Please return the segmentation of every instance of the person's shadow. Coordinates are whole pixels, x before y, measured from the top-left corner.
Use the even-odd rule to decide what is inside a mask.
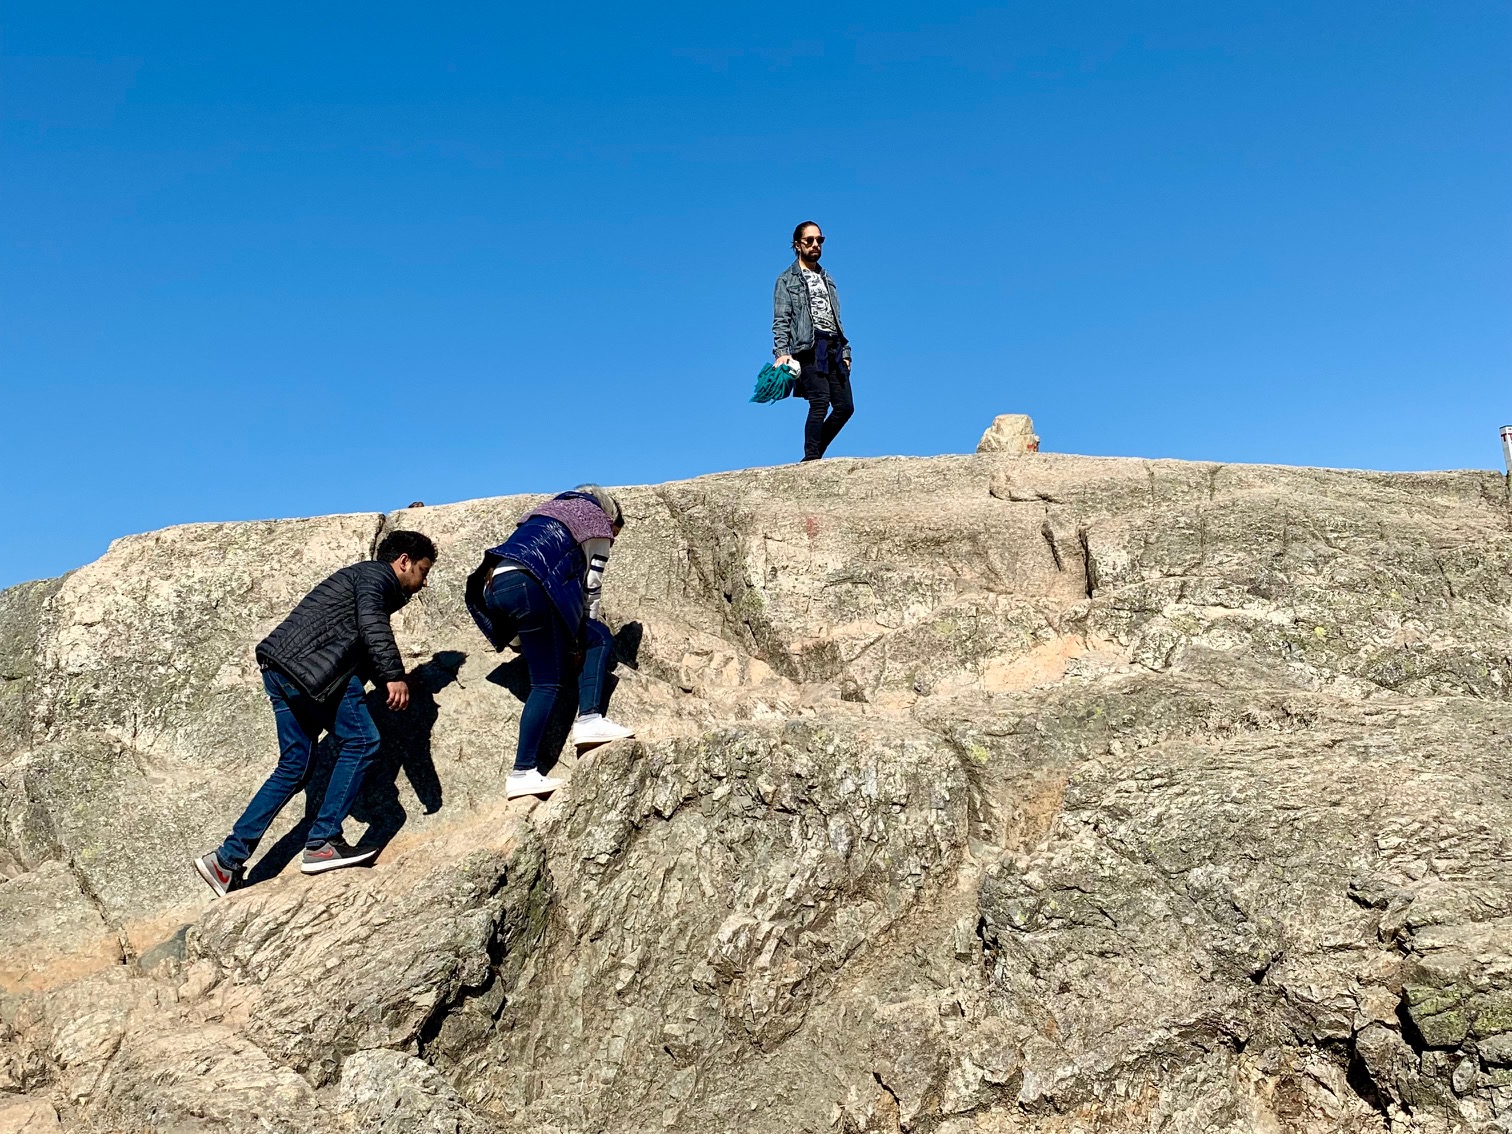
[[[380,733],[381,749],[365,774],[362,788],[349,815],[369,826],[357,845],[383,847],[396,835],[409,817],[399,798],[397,779],[401,768],[426,814],[433,814],[441,808],[444,794],[432,758],[431,737],[439,712],[435,695],[455,680],[467,654],[457,651],[441,651],[410,673],[410,706],[400,713],[386,707],[386,689],[376,688],[365,699]],[[243,887],[276,877],[301,852],[325,794],[335,754],[332,738],[326,734],[312,755],[310,775],[304,786],[305,813],[301,820],[256,861],[246,876]]]
[[[462,651],[441,651],[411,672],[409,681],[411,692],[408,708],[397,713],[386,708],[386,696],[376,689],[368,695],[368,704],[382,737],[382,748],[365,778],[362,789],[352,809],[350,817],[370,825],[357,844],[364,847],[384,847],[400,831],[408,816],[401,803],[397,785],[398,774],[402,769],[425,814],[435,814],[443,804],[443,791],[432,756],[432,734],[440,711],[435,695],[458,679],[458,673],[467,656]]]
[[[617,661],[632,670],[639,670],[639,653],[644,637],[644,628],[642,623],[635,621],[624,624],[613,636],[615,657]],[[614,679],[611,671],[611,684],[607,694],[612,695]]]

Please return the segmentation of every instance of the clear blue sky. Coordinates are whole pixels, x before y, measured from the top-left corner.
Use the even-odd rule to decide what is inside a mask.
[[[8,473],[0,493],[0,585],[61,572],[97,556],[112,537],[179,522],[374,510],[597,481],[634,484],[797,458],[803,405],[748,405],[754,374],[769,356],[770,292],[797,220],[820,220],[854,346],[856,417],[831,450],[838,455],[967,452],[996,412],[1028,411],[1051,451],[1404,469],[1501,466],[1496,427],[1512,420],[1512,5],[1503,0],[1103,3],[742,5],[89,4],[14,0],[0,26],[0,390]]]

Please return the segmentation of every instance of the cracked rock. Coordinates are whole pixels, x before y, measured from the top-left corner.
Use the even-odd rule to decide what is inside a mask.
[[[523,663],[488,651],[460,603],[465,575],[535,498],[484,499],[397,513],[187,526],[128,537],[69,576],[0,594],[0,1130],[348,1134],[360,1130],[581,1134],[845,1132],[983,1134],[1506,1131],[1512,1124],[1512,548],[1504,478],[1488,472],[1398,474],[1001,453],[834,461],[617,490],[629,520],[610,567],[604,605],[620,657],[613,709],[638,735],[577,756],[556,728],[564,786],[550,801],[504,799]],[[384,846],[373,867],[302,877],[297,802],[266,837],[246,888],[212,902],[188,859],[216,843],[273,763],[277,745],[251,648],[311,585],[401,525],[429,533],[442,549],[429,588],[394,619],[415,692],[407,715],[373,706],[384,744],[345,833]]]

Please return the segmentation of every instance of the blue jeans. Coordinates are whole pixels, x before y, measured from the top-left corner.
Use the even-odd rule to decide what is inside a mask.
[[[279,812],[308,782],[313,751],[321,732],[329,732],[335,741],[337,754],[320,809],[305,841],[306,848],[315,848],[342,836],[342,825],[360,789],[364,775],[380,748],[380,737],[364,699],[362,681],[352,677],[339,700],[316,701],[275,670],[263,670],[264,685],[274,711],[280,750],[279,764],[253,798],[216,854],[223,866],[234,871],[245,863]]]
[[[526,571],[514,570],[493,577],[484,593],[489,613],[502,639],[518,633],[531,684],[522,714],[514,769],[519,772],[534,769],[557,702],[574,645],[559,615],[538,581]],[[613,640],[607,625],[589,619],[586,628],[586,651],[579,679],[579,714],[603,712],[608,675],[613,659]]]
[[[589,618],[586,623],[586,647],[583,667],[579,677],[579,714],[604,713],[607,708],[607,684],[614,659],[614,643],[612,633],[606,624]]]

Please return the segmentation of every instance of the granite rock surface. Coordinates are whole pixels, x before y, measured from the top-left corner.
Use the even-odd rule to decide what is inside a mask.
[[[463,1134],[1170,1132],[1508,1131],[1512,1126],[1512,514],[1504,476],[1477,472],[1397,474],[990,452],[960,457],[834,460],[619,491],[629,522],[608,570],[605,607],[620,658],[611,711],[638,735],[557,763],[568,784],[547,802],[503,799],[525,682],[521,659],[491,652],[462,609],[464,577],[538,497],[497,498],[383,514],[189,526],[120,539],[93,565],[0,593],[0,1131],[418,1131]],[[309,812],[298,799],[263,843],[246,888],[213,902],[188,860],[218,842],[277,755],[252,648],[308,588],[400,526],[425,530],[442,549],[429,589],[394,619],[415,692],[406,714],[373,705],[385,745],[348,825],[348,838],[384,848],[372,867],[305,879],[294,865]]]

